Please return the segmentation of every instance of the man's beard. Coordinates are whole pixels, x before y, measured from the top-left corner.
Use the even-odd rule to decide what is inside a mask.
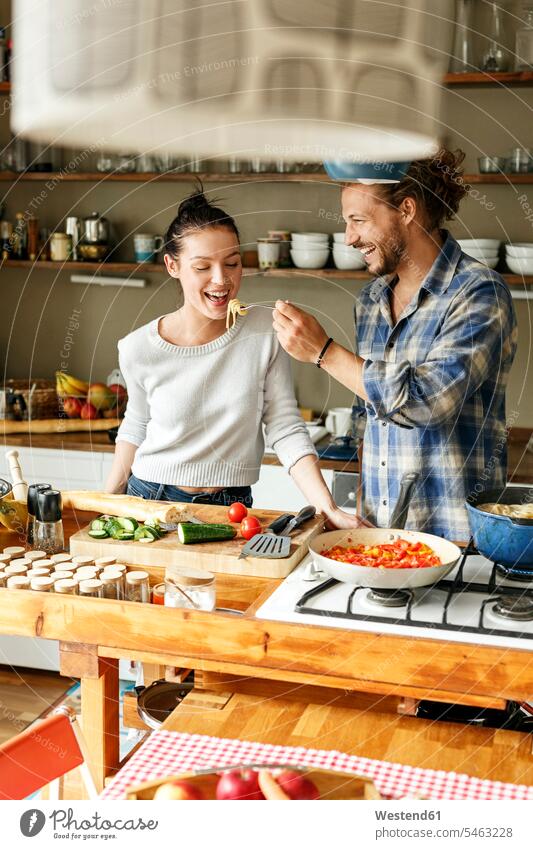
[[[406,241],[400,233],[393,233],[377,244],[378,249],[381,255],[378,267],[371,271],[380,276],[393,274],[402,260],[406,257]]]

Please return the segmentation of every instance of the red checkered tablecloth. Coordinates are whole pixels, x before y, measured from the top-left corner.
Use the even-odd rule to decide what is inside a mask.
[[[333,750],[321,750],[267,744],[168,731],[159,731],[153,733],[102,793],[101,799],[122,799],[131,785],[174,774],[208,767],[225,768],[236,764],[269,763],[328,769],[372,778],[381,794],[394,798],[418,795],[428,799],[473,800],[520,800],[533,799],[533,787],[479,779],[464,774],[419,768],[354,756]]]

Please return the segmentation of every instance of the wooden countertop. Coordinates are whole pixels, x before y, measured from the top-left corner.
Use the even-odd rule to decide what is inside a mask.
[[[36,435],[16,434],[4,436],[4,445],[61,450],[94,451],[113,454],[114,446],[109,440],[106,432],[90,434],[81,432],[64,434],[40,434]],[[525,428],[516,428],[511,431],[508,443],[508,478],[509,482],[526,484],[533,483],[533,453],[526,451],[526,447],[531,431]],[[359,464],[322,459],[319,466],[325,470],[353,472],[359,471]],[[281,465],[275,455],[265,455],[262,462],[266,465]]]

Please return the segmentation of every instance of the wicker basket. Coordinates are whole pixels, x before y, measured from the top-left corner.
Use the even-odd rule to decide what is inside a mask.
[[[59,403],[56,391],[55,381],[47,379],[10,379],[5,382],[5,389],[11,389],[16,393],[22,395],[26,404],[26,408],[22,413],[22,420],[35,419],[50,419],[59,417]],[[33,393],[31,390],[34,385]]]

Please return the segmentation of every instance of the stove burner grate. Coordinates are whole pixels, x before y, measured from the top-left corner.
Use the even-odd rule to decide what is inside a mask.
[[[396,589],[389,590],[385,589],[374,589],[369,590],[366,597],[367,602],[378,607],[395,608],[404,607],[408,604],[412,597],[412,593]]]
[[[501,596],[491,608],[491,612],[499,618],[516,621],[529,621],[533,620],[533,599],[519,596]]]
[[[496,573],[501,577],[511,580],[524,582],[527,581],[533,581],[533,566],[513,567],[507,567],[497,563],[495,566]]]

